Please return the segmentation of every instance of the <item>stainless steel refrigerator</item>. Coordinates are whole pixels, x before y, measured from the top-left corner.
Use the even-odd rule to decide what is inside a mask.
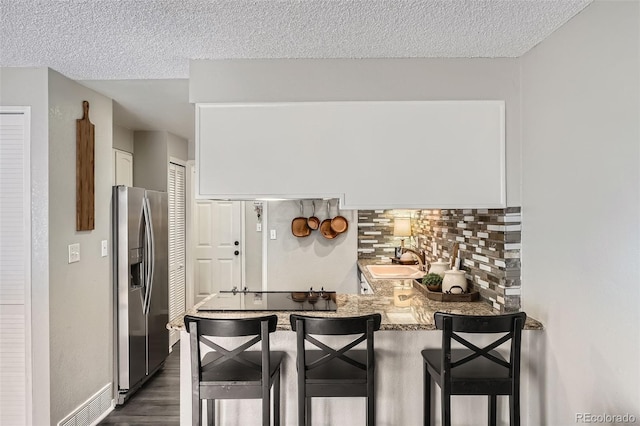
[[[113,186],[113,229],[115,301],[118,394],[117,403],[121,404],[163,365],[168,353],[169,333],[166,327],[168,320],[168,209],[166,193],[125,186]]]

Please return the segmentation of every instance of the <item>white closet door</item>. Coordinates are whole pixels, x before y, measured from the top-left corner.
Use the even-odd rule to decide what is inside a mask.
[[[186,172],[185,167],[170,162],[168,181],[169,209],[169,314],[170,320],[174,320],[186,311],[185,296],[186,277],[185,273],[186,255],[185,247],[186,229],[185,192]],[[179,332],[173,330],[170,334],[170,346],[179,340]]]
[[[0,425],[17,425],[30,423],[31,365],[30,336],[30,230],[29,123],[28,110],[22,109],[24,113],[10,113],[0,110]]]

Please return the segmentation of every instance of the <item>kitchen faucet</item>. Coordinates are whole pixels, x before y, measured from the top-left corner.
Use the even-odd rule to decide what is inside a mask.
[[[418,260],[419,265],[419,269],[422,271],[426,271],[425,259],[425,255],[424,250],[416,250],[406,247],[402,247],[402,249],[403,253],[409,251],[407,252],[411,252],[415,254]]]

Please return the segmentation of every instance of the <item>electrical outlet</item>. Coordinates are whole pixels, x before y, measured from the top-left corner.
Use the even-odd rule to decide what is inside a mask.
[[[80,244],[78,243],[73,243],[75,244],[70,244],[68,247],[68,264],[78,262],[80,261]]]
[[[101,256],[104,257],[108,256],[108,244],[107,240],[102,240],[101,243]]]
[[[271,229],[270,232],[270,238],[271,240],[275,240],[277,237],[276,231],[275,229]]]

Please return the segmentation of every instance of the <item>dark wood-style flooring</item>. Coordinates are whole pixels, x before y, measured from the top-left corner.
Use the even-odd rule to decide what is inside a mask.
[[[174,425],[179,426],[179,369],[180,363],[179,344],[176,344],[166,361],[164,367],[140,389],[122,406],[117,406],[99,425],[107,425],[132,426],[137,425],[160,425],[164,426]]]

